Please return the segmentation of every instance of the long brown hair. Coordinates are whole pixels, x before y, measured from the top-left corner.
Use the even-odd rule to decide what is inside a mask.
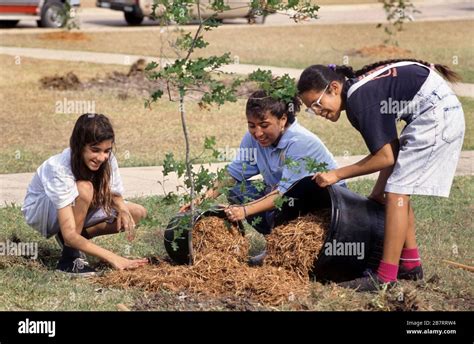
[[[438,64],[432,64],[423,60],[411,59],[393,59],[389,60],[384,60],[367,65],[358,70],[354,71],[351,66],[343,65],[313,65],[305,69],[301,75],[297,85],[299,94],[303,93],[310,90],[314,90],[319,91],[324,89],[326,85],[333,81],[339,81],[343,83],[346,78],[355,78],[363,75],[370,71],[374,70],[378,67],[398,62],[406,61],[417,62],[428,67],[436,69],[445,79],[451,82],[456,82],[461,80],[460,76],[446,65]]]
[[[83,153],[87,145],[94,145],[107,140],[111,140],[114,144],[115,136],[111,123],[107,117],[101,114],[94,114],[88,113],[80,116],[76,122],[70,139],[71,159],[71,170],[77,180],[82,180],[89,181],[93,184],[94,190],[94,194],[92,204],[95,207],[101,207],[109,214],[112,207],[111,180],[111,170],[110,159],[104,162],[97,171],[91,171],[84,162]]]

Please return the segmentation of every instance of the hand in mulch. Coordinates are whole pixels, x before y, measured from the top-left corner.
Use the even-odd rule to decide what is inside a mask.
[[[137,259],[128,259],[123,257],[117,256],[117,258],[112,261],[111,264],[115,269],[120,270],[130,270],[138,268],[148,264],[148,260],[147,258]]]
[[[246,218],[246,213],[245,206],[238,205],[234,205],[227,207],[225,210],[225,212],[229,221],[233,222],[242,221]]]

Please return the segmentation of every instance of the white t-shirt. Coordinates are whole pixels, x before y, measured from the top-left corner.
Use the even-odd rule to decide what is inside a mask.
[[[31,182],[28,187],[27,193],[22,207],[22,211],[28,224],[43,233],[52,220],[47,218],[52,211],[66,207],[74,201],[79,194],[77,189],[76,180],[71,169],[71,150],[68,148],[61,153],[51,157],[42,164],[37,170]],[[118,164],[115,156],[111,153],[110,157],[111,171],[111,192],[120,195],[124,193],[122,182],[118,168]],[[52,204],[55,209],[50,209]],[[44,202],[47,200],[51,202]]]

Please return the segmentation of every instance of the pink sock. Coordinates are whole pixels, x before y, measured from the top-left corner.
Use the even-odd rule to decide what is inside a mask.
[[[378,278],[384,282],[384,283],[396,281],[397,279],[398,270],[399,266],[397,265],[390,264],[383,261],[381,261],[378,268],[377,273]]]
[[[401,264],[405,269],[410,270],[416,267],[421,265],[421,260],[419,255],[418,248],[404,248],[402,251],[400,261]]]

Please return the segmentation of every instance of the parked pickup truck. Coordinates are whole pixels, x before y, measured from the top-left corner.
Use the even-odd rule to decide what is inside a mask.
[[[36,20],[39,27],[45,27],[56,28],[63,27],[66,23],[66,19],[65,12],[68,7],[65,0],[0,0],[0,28],[10,28],[16,26],[20,20]],[[69,0],[69,5],[72,7],[78,7],[80,4],[80,0]]]
[[[130,25],[140,25],[143,21],[145,17],[151,18],[152,12],[153,0],[97,0],[96,6],[124,12],[126,22]],[[265,19],[265,16],[261,16],[257,17],[253,15],[250,5],[250,0],[226,0],[225,2],[231,9],[217,15],[217,19],[247,18],[251,22],[263,23]],[[201,1],[201,15],[204,19],[210,17],[214,12],[209,5],[210,0]],[[193,14],[197,16],[197,7],[191,10]],[[155,14],[159,15],[159,10],[157,10]]]

